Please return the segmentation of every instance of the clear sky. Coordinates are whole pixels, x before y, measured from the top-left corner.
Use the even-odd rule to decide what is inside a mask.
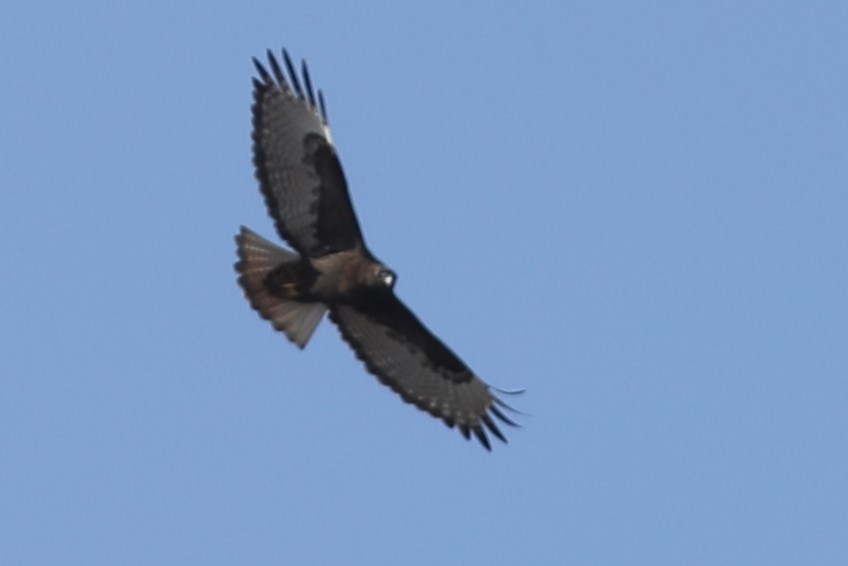
[[[0,564],[16,565],[646,564],[848,564],[848,2],[419,2],[276,2],[259,3],[4,2],[0,8],[0,228],[4,269],[0,297]],[[233,236],[242,224],[275,238],[253,176],[250,149],[251,57],[284,46],[310,63],[314,83],[324,90],[334,135],[371,249],[399,273],[398,295],[484,379],[500,388],[527,390],[512,399],[523,425],[489,453],[401,401],[366,372],[326,321],[305,351],[298,351],[249,308],[235,282]]]

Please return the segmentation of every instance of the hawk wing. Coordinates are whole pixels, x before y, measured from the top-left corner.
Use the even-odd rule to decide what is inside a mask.
[[[259,76],[254,78],[253,131],[252,135],[256,176],[270,214],[280,235],[298,252],[309,257],[315,257],[356,247],[363,240],[352,205],[341,165],[335,151],[327,121],[327,115],[321,91],[315,96],[306,64],[302,64],[302,85],[287,52],[283,49],[283,58],[289,77],[288,81],[273,53],[268,52],[269,72],[258,60],[253,59]]]
[[[330,318],[339,328],[342,336],[350,345],[369,371],[408,402],[444,421],[448,427],[456,426],[465,437],[469,439],[472,432],[486,449],[491,449],[486,430],[505,442],[505,438],[498,428],[491,415],[512,426],[518,426],[500,410],[509,407],[492,394],[488,386],[471,371],[456,355],[425,327],[407,307],[391,293],[377,299],[355,304],[338,304],[331,307]]]

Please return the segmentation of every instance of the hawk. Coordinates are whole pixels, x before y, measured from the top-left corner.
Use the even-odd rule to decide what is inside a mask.
[[[265,203],[280,236],[295,250],[289,252],[243,226],[236,238],[239,261],[235,265],[239,282],[251,307],[300,348],[304,348],[326,312],[367,369],[405,401],[458,429],[467,440],[473,434],[487,450],[491,449],[488,433],[506,442],[495,421],[517,426],[503,411],[509,408],[453,351],[440,341],[393,292],[397,275],[368,250],[354,211],[345,178],[331,135],[322,91],[314,91],[305,61],[299,76],[286,50],[281,51],[286,73],[269,50],[267,67],[253,58],[258,75],[253,79],[252,134],[255,171]]]

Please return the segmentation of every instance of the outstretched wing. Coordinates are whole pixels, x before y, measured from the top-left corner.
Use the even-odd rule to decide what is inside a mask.
[[[302,255],[314,257],[353,248],[363,240],[350,199],[344,174],[332,142],[322,92],[316,98],[305,61],[301,68],[303,86],[287,53],[283,50],[283,58],[288,74],[288,79],[273,54],[268,52],[268,69],[254,58],[259,77],[253,79],[254,90],[253,121],[253,146],[256,174],[269,211],[281,236]]]
[[[472,432],[486,449],[490,449],[487,430],[506,443],[492,416],[512,426],[517,425],[500,410],[508,407],[492,394],[488,386],[471,371],[455,354],[427,329],[407,307],[391,293],[378,299],[358,304],[338,304],[331,307],[330,318],[338,327],[343,337],[370,371],[406,401],[442,420],[450,427],[456,426],[467,439]]]

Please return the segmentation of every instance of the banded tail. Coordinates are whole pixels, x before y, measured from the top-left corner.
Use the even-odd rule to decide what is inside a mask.
[[[238,282],[245,292],[245,296],[255,310],[265,319],[270,321],[274,328],[285,333],[287,337],[301,348],[305,347],[327,310],[326,306],[319,302],[305,302],[283,298],[272,292],[267,282],[267,275],[283,264],[296,264],[302,260],[298,254],[284,249],[265,239],[242,225],[240,232],[236,237],[237,249],[239,260],[234,266],[239,275]],[[297,269],[291,269],[292,275],[296,275]],[[291,281],[292,285],[296,285],[296,281]]]

